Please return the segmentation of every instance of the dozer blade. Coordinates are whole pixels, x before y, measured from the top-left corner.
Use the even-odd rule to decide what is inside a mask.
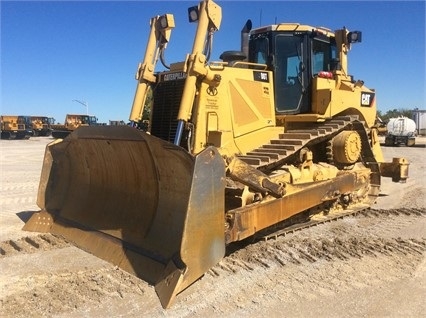
[[[48,232],[60,235],[85,250],[155,285],[156,291],[164,308],[169,307],[177,294],[195,281],[219,261],[225,255],[224,221],[224,203],[225,167],[223,159],[214,147],[209,147],[194,157],[181,148],[128,126],[80,127],[63,140],[58,140],[47,145],[42,170],[37,202],[41,210],[33,215],[22,229],[31,231]]]

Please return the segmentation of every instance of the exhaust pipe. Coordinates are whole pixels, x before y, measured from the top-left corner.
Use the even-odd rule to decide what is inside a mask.
[[[245,60],[247,61],[248,60],[249,46],[249,34],[252,28],[252,22],[249,18],[241,31],[241,50],[244,54],[246,56]]]

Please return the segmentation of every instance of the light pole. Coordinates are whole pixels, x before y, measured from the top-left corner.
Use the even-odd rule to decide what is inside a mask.
[[[86,107],[86,114],[89,115],[88,107],[88,103],[85,101],[76,100],[72,100],[72,101],[77,102],[81,104]]]

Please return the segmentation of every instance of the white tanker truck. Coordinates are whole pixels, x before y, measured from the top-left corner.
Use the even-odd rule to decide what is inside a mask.
[[[387,134],[385,138],[385,146],[392,146],[401,144],[405,144],[407,146],[411,146],[415,145],[416,128],[416,124],[412,119],[405,117],[400,117],[396,118],[391,118],[387,125]]]

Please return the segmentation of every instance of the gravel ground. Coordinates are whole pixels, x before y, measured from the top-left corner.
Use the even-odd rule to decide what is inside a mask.
[[[176,304],[166,311],[162,308],[152,286],[52,235],[21,231],[24,221],[38,208],[35,202],[45,146],[51,139],[47,137],[36,137],[28,140],[0,141],[1,192],[0,269],[0,317],[134,317],[138,316],[161,317],[233,317],[237,316],[254,317],[426,317],[426,260],[425,175],[425,138],[418,138],[419,147],[383,147],[385,160],[403,156],[410,160],[410,177],[405,184],[396,184],[384,178],[381,194],[372,210],[266,241],[256,242],[231,253],[192,286],[179,295]]]

